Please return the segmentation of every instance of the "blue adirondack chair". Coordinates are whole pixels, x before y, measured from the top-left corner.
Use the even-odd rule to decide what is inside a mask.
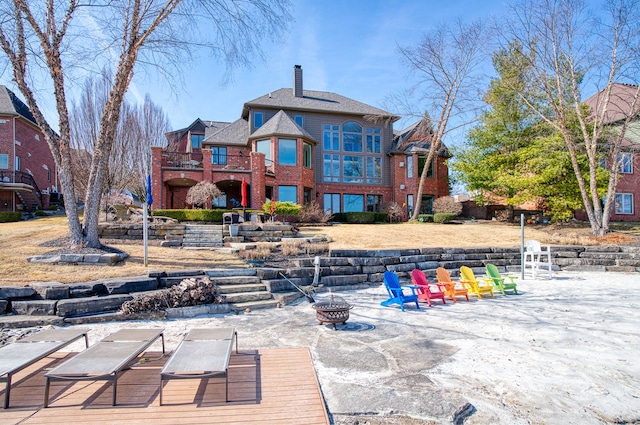
[[[403,312],[404,310],[404,303],[408,303],[415,302],[417,309],[419,309],[418,298],[415,286],[401,286],[398,277],[394,272],[386,271],[384,274],[384,283],[389,296],[388,300],[381,302],[381,306],[389,306],[393,304],[399,304]],[[411,289],[411,295],[405,294],[402,288]]]

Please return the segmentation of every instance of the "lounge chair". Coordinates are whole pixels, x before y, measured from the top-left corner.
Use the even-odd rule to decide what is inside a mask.
[[[386,271],[383,277],[383,281],[389,296],[389,299],[381,302],[381,306],[389,306],[393,304],[399,304],[403,312],[404,310],[404,303],[408,303],[415,302],[417,309],[419,309],[418,297],[415,286],[406,286],[400,285],[399,278],[394,272]],[[403,288],[410,289],[412,293],[410,295],[404,293]]]
[[[490,279],[488,282],[494,286],[494,288],[502,293],[502,295],[506,295],[506,290],[512,290],[517,296],[517,285],[515,281],[515,276],[502,276],[495,265],[488,263],[486,265],[486,269],[487,275]],[[504,281],[509,278],[509,283]]]
[[[436,274],[438,282],[445,288],[445,295],[451,298],[455,303],[457,302],[456,297],[463,296],[469,301],[468,294],[468,288],[463,285],[460,281],[456,280],[452,280],[448,271],[442,267],[436,268]]]
[[[116,406],[117,386],[117,380],[120,372],[130,367],[134,360],[158,339],[162,338],[162,352],[165,353],[164,331],[160,329],[121,329],[98,342],[45,374],[44,408],[48,407],[49,401],[49,389],[51,381],[76,380],[113,380],[113,399],[112,404]]]
[[[236,353],[238,353],[237,332],[232,328],[192,329],[172,354],[160,373],[160,405],[163,405],[163,393],[164,381],[174,379],[199,379],[217,376],[225,376],[226,401],[228,401],[228,369],[234,338],[236,345]]]
[[[486,279],[482,278],[479,280],[476,278],[472,269],[466,266],[461,266],[460,271],[461,277],[461,281],[463,285],[468,285],[468,289],[470,293],[475,294],[479,299],[482,298],[482,294],[490,294],[492,298],[494,298],[493,285],[487,282],[488,278]]]
[[[48,329],[19,340],[11,344],[6,345],[0,348],[0,382],[6,381],[4,407],[5,409],[9,407],[11,385],[11,381],[14,374],[55,352],[77,340],[84,337],[86,347],[88,347],[87,329],[71,328],[63,329]]]
[[[411,274],[412,281],[417,288],[418,298],[419,301],[426,301],[430,308],[432,306],[431,299],[442,299],[444,305],[446,304],[445,297],[443,290],[443,286],[437,284],[439,289],[434,291],[425,276],[424,272],[418,269],[414,269]]]

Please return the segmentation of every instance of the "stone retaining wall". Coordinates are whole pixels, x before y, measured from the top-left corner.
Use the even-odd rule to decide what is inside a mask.
[[[98,226],[98,235],[100,238],[113,239],[143,239],[143,228],[142,223],[127,224],[119,223],[105,223]],[[185,232],[185,224],[179,223],[150,223],[148,229],[148,235],[149,239],[159,240],[172,239],[177,237],[182,238]]]

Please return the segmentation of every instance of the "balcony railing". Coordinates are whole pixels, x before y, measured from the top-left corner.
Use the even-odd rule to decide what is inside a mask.
[[[165,167],[193,168],[203,168],[203,156],[201,152],[184,153],[180,152],[166,152],[166,151],[162,153],[162,166]]]
[[[34,194],[41,200],[41,192],[31,174],[20,171],[0,170],[0,183],[5,183],[24,184],[30,186],[33,190]]]

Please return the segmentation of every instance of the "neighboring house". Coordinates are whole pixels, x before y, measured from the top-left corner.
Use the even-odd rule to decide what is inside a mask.
[[[15,94],[4,86],[0,86],[0,211],[30,211],[49,207],[51,194],[58,198],[57,174],[54,160],[45,139],[30,110]]]
[[[419,180],[418,163],[428,150],[429,140],[420,140],[413,126],[394,137],[393,124],[399,117],[382,110],[331,92],[303,90],[302,67],[295,66],[293,72],[293,88],[282,88],[245,103],[239,119],[231,123],[196,120],[189,127],[168,133],[168,148],[153,148],[153,208],[187,208],[186,195],[190,187],[203,180],[215,183],[226,196],[214,201],[214,207],[240,208],[242,180],[247,182],[249,208],[260,209],[266,200],[289,201],[301,204],[316,202],[329,212],[382,212],[387,203],[394,201],[404,206],[406,211],[413,206]],[[447,153],[445,148],[435,160],[436,165],[425,190],[426,196],[436,197],[448,195]],[[412,172],[408,172],[408,163],[414,164]]]
[[[609,104],[603,121],[615,131],[619,130],[625,118],[631,115],[635,117],[626,131],[625,138],[622,143],[621,151],[617,158],[618,168],[618,182],[616,186],[616,201],[611,216],[611,221],[640,221],[640,98],[638,98],[638,85],[613,84]],[[602,107],[603,92],[599,92],[586,100],[585,104],[595,111]],[[586,215],[581,211],[575,215],[580,219],[586,219]],[[610,161],[614,158],[606,158]]]

